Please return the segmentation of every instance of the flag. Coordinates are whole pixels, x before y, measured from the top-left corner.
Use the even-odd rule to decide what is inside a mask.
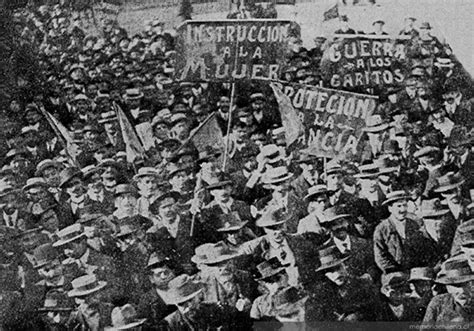
[[[336,4],[324,12],[323,15],[324,18],[323,21],[327,21],[333,19],[338,18],[339,16],[338,4],[336,2]]]
[[[122,135],[126,150],[127,158],[127,162],[132,163],[138,158],[143,159],[144,157],[145,151],[137,135],[128,119],[123,111],[118,104],[114,103],[114,107],[116,111]]]
[[[215,149],[220,149],[223,153],[224,149],[224,142],[223,135],[219,126],[216,118],[214,113],[213,113],[191,133],[188,141],[191,141],[199,152],[205,150],[207,146],[211,146]]]
[[[51,114],[44,109],[44,106],[40,105],[38,108],[49,124],[58,138],[62,140],[66,147],[65,149],[66,153],[72,161],[74,165],[77,165],[76,157],[80,152],[79,146],[75,143],[71,133],[70,133],[68,129]]]
[[[292,104],[290,98],[274,83],[270,83],[271,88],[272,88],[277,100],[279,106],[279,110],[281,115],[283,127],[285,128],[285,135],[287,146],[289,146],[293,143],[298,139],[300,135],[304,133],[304,128],[298,115]]]

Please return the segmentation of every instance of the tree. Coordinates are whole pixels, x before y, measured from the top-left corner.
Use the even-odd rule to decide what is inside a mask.
[[[191,17],[193,10],[191,0],[182,0],[178,16],[182,17],[183,20],[190,20],[193,18]]]

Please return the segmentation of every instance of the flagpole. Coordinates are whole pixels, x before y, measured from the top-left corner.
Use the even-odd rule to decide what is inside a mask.
[[[230,133],[232,121],[232,111],[235,95],[235,83],[232,83],[231,92],[230,102],[229,107],[228,118],[227,129],[227,133],[225,143],[224,157],[223,162],[222,171],[225,171],[227,162],[229,149],[230,141]]]

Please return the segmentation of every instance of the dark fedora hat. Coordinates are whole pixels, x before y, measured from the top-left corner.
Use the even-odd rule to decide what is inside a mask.
[[[231,212],[233,213],[226,214],[222,214],[220,217],[220,227],[216,230],[219,232],[230,232],[237,231],[243,228],[248,222],[249,221],[242,221],[239,216],[236,212]]]
[[[284,271],[286,267],[282,265],[278,258],[274,257],[261,263],[256,266],[260,276],[259,278],[256,278],[256,280],[264,280],[276,275]]]
[[[62,188],[74,178],[78,178],[82,179],[83,178],[83,174],[79,168],[75,167],[69,167],[64,169],[63,169],[60,174],[60,182],[59,187]]]
[[[309,297],[310,296],[301,289],[296,287],[291,286],[281,290],[276,294],[274,299],[275,305],[275,311],[278,316],[284,316],[292,314],[298,311],[300,305],[304,304]]]
[[[324,271],[340,265],[347,260],[351,256],[342,255],[336,246],[331,246],[318,251],[320,266],[316,270],[316,272]]]
[[[178,192],[174,191],[168,191],[158,196],[155,200],[149,207],[149,211],[153,214],[157,214],[159,208],[161,204],[165,199],[170,198],[174,199],[176,202],[180,200],[181,196]]]

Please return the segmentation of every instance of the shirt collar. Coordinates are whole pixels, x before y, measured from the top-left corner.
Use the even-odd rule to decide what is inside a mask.
[[[9,215],[4,212],[6,211],[3,211],[3,216],[4,220],[8,220],[8,222],[15,222],[17,220],[19,212],[17,208],[12,215]],[[10,225],[12,225],[11,223]]]

